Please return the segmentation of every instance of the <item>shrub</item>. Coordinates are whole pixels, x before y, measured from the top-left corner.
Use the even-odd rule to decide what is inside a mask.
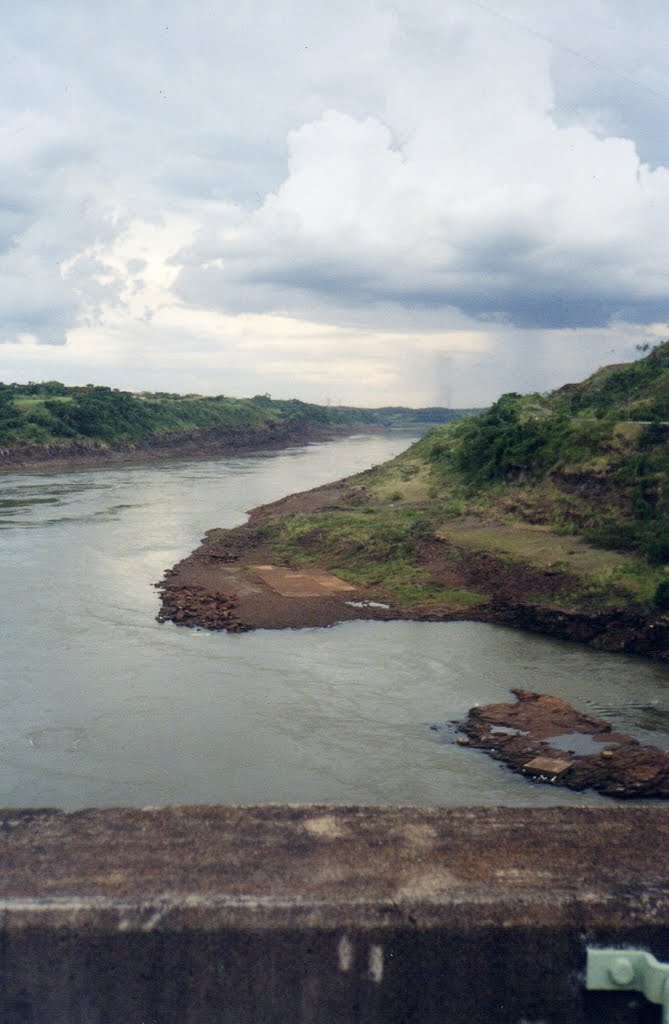
[[[661,536],[651,537],[645,546],[645,554],[648,562],[652,565],[664,565],[669,563],[669,535],[665,534]]]
[[[639,540],[638,528],[634,525],[615,521],[607,521],[585,531],[585,539],[594,546],[608,549],[628,551],[633,550],[638,546]]]
[[[669,581],[661,581],[658,585],[657,585],[653,599],[653,606],[659,611],[669,611]]]

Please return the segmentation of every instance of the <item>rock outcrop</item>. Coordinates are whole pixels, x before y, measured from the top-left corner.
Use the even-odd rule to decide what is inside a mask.
[[[652,746],[643,744],[629,735],[614,731],[612,725],[603,719],[581,713],[562,698],[516,689],[517,702],[512,704],[494,704],[472,708],[460,726],[461,742],[484,751],[535,781],[569,788],[578,791],[591,788],[605,795],[624,798],[635,797],[669,797],[669,753]]]

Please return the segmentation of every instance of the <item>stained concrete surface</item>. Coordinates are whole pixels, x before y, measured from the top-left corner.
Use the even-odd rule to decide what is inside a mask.
[[[655,1011],[632,993],[585,993],[583,982],[586,943],[638,945],[669,960],[669,814],[667,808],[556,808],[536,811],[505,808],[374,808],[306,805],[249,807],[178,807],[140,810],[0,812],[0,1021],[15,1024],[134,1022],[168,1024],[282,1022],[337,1024],[387,1022],[470,1024],[660,1020]]]

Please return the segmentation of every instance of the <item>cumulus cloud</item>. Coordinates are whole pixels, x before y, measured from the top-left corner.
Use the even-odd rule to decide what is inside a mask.
[[[664,224],[669,212],[669,145],[664,127],[669,101],[669,74],[662,48],[664,9],[658,0],[645,2],[642,17],[623,0],[554,3],[550,0],[344,0],[336,5],[304,0],[211,5],[201,0],[138,4],[130,0],[64,0],[56,6],[29,0],[8,12],[0,39],[0,271],[6,284],[0,295],[0,336],[9,365],[34,378],[41,357],[50,377],[59,358],[64,372],[133,385],[144,354],[159,386],[177,389],[188,366],[190,388],[223,392],[228,384],[322,399],[332,389],[344,401],[373,387],[380,403],[399,400],[482,402],[507,387],[547,387],[633,350],[633,342],[659,336],[669,320],[669,251]]]
[[[551,50],[543,40],[523,36],[523,47],[504,47],[506,41],[464,21],[457,51],[446,66],[422,67],[408,89],[390,90],[384,115],[360,119],[332,110],[288,135],[288,173],[280,187],[240,221],[220,227],[217,245],[210,229],[180,256],[184,265],[175,285],[182,299],[225,309],[304,309],[314,296],[357,306],[389,301],[408,307],[456,308],[473,317],[543,328],[600,326],[614,319],[655,320],[669,316],[669,244],[659,211],[669,212],[669,172],[642,164],[631,139],[601,137],[585,125],[556,123],[549,77]],[[514,27],[504,22],[501,36],[511,36]],[[463,96],[475,98],[472,107],[463,102]],[[408,49],[421,50],[411,38]]]

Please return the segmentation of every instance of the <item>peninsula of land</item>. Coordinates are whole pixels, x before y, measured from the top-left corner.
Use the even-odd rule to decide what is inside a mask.
[[[502,623],[590,644],[602,650],[644,654],[669,660],[669,506],[665,497],[669,475],[669,342],[633,363],[604,368],[582,383],[567,385],[549,395],[506,395],[480,415],[433,429],[398,458],[356,476],[252,510],[248,524],[233,530],[211,529],[195,552],[167,572],[161,584],[162,604],[159,618],[185,625],[231,630],[327,625],[353,618],[445,620],[464,619]]]

